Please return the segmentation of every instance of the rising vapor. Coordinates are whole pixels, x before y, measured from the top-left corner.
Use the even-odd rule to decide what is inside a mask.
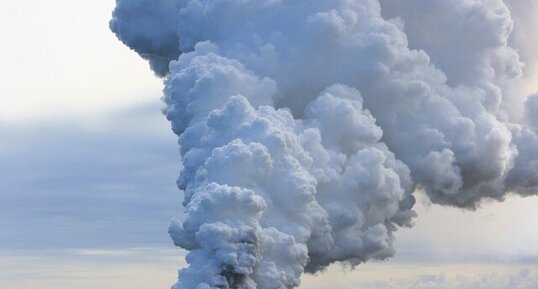
[[[503,200],[508,192],[534,196],[538,191],[538,144],[537,127],[538,95],[527,99],[518,88],[523,78],[523,64],[517,49],[508,46],[514,23],[508,6],[500,0],[336,0],[308,1],[286,0],[118,0],[109,26],[119,39],[149,61],[154,73],[164,78],[164,112],[179,140],[182,165],[178,186],[184,193],[185,219],[171,223],[169,232],[176,245],[190,251],[186,258],[189,266],[181,271],[174,289],[247,288],[292,288],[299,285],[299,277],[305,272],[316,272],[335,262],[343,262],[352,266],[371,260],[383,260],[393,255],[393,236],[398,227],[412,226],[415,189],[423,189],[434,203],[472,209],[486,199]],[[529,117],[522,117],[516,112],[526,104]]]

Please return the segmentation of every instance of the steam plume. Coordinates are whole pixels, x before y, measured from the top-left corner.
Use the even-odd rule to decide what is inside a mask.
[[[393,234],[399,226],[412,226],[414,198],[411,192],[420,187],[435,203],[473,209],[484,199],[503,200],[508,192],[530,195],[536,194],[538,183],[538,141],[535,117],[516,119],[511,108],[521,97],[515,88],[521,82],[523,65],[516,50],[507,45],[513,24],[509,9],[502,1],[444,0],[342,0],[320,1],[277,0],[271,1],[238,0],[118,0],[110,26],[123,42],[149,61],[156,74],[164,77],[164,112],[179,140],[183,165],[177,184],[184,192],[185,220],[172,222],[169,232],[175,244],[190,251],[186,258],[189,266],[181,271],[174,289],[239,288],[291,288],[299,285],[299,276],[306,271],[314,273],[335,262],[344,262],[354,266],[371,259],[385,259],[392,255]],[[535,108],[535,97],[529,99],[531,113]]]

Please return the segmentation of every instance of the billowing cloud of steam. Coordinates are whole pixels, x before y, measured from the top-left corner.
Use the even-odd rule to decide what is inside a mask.
[[[183,165],[178,184],[185,194],[186,219],[171,223],[170,233],[175,244],[190,251],[187,257],[188,267],[181,271],[175,289],[238,288],[291,288],[297,286],[302,272],[315,272],[334,262],[344,262],[353,266],[371,259],[384,259],[391,256],[394,231],[399,227],[412,225],[414,199],[411,192],[422,188],[435,203],[473,209],[484,199],[502,200],[509,191],[525,195],[536,194],[538,183],[538,138],[534,130],[538,124],[532,112],[538,109],[537,101],[530,97],[529,116],[517,122],[510,111],[512,100],[518,98],[516,87],[523,73],[519,54],[507,44],[513,25],[510,11],[501,0],[388,0],[266,1],[244,0],[118,0],[110,26],[121,40],[149,61],[156,74],[164,77],[164,112],[178,136]]]

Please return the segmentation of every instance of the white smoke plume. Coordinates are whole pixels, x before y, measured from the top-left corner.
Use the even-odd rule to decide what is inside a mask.
[[[303,272],[316,272],[335,262],[343,262],[352,266],[374,259],[384,259],[393,255],[392,243],[397,227],[412,225],[415,189],[423,189],[434,203],[474,209],[485,199],[503,200],[508,192],[534,196],[538,191],[538,143],[535,99],[529,98],[528,117],[515,117],[514,103],[526,103],[517,88],[523,76],[523,64],[516,49],[508,46],[514,23],[508,6],[500,0],[332,0],[310,1],[286,0],[118,0],[110,27],[123,42],[149,61],[154,72],[164,78],[164,112],[178,137],[183,164],[177,186],[184,191],[185,220],[172,222],[169,232],[175,244],[190,251],[186,258],[189,266],[181,271],[174,289],[245,288],[292,288],[299,285],[299,278]]]

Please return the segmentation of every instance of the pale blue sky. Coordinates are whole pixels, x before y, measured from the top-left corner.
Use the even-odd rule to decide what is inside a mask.
[[[174,248],[166,233],[170,217],[181,217],[181,196],[175,186],[179,166],[176,141],[160,111],[161,83],[150,72],[146,63],[118,41],[108,29],[108,20],[115,2],[81,0],[25,1],[1,0],[3,8],[0,12],[0,35],[2,60],[0,94],[0,288],[62,289],[67,288],[166,288],[175,281],[177,268],[183,263],[182,252]],[[476,213],[429,205],[423,200],[419,200],[416,227],[398,232],[396,245],[397,257],[383,264],[369,264],[347,273],[332,267],[327,274],[305,278],[302,288],[406,288],[433,288],[407,285],[435,280],[447,283],[446,288],[461,288],[457,284],[473,284],[474,280],[495,272],[501,278],[495,282],[520,282],[523,289],[527,282],[538,282],[538,198],[511,197],[507,202],[487,204]]]

